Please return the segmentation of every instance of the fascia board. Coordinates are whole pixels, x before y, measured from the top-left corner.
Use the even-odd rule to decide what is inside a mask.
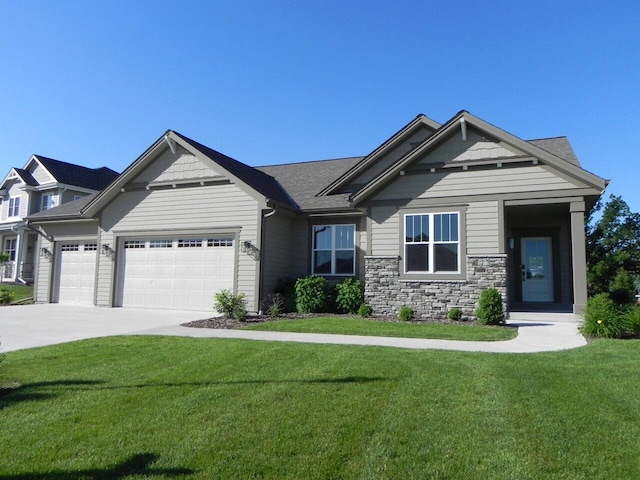
[[[351,198],[352,205],[356,205],[383,186],[391,177],[396,175],[417,157],[422,155],[438,145],[440,141],[447,138],[457,127],[462,117],[468,125],[484,132],[502,142],[526,153],[563,172],[580,180],[601,191],[606,187],[606,180],[595,175],[517,137],[474,116],[463,110],[450,120],[437,132],[419,147],[405,156],[391,168],[383,172],[368,185]]]
[[[169,131],[164,134],[144,152],[123,172],[109,185],[81,210],[82,216],[93,217],[112,200],[129,181],[145,168],[150,160],[163,149],[168,147],[165,143],[164,137],[171,131]]]
[[[20,178],[20,177],[13,166],[4,178],[1,184],[0,185],[0,189],[4,189],[7,182],[16,178]]]
[[[341,187],[368,168],[374,161],[390,149],[399,141],[414,130],[420,125],[424,125],[436,131],[441,127],[438,123],[421,114],[419,115],[372,152],[355,165],[317,195],[322,196],[329,194],[336,189]]]

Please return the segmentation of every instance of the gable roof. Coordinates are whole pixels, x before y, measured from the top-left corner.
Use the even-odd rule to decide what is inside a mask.
[[[38,183],[31,173],[26,170],[17,168],[13,168],[12,170],[21,178],[26,185],[32,186],[36,186],[39,184]]]
[[[96,197],[98,193],[94,193],[83,197],[79,199],[64,203],[58,206],[32,214],[27,217],[27,222],[34,221],[41,221],[82,218],[81,213],[82,209]]]
[[[174,134],[205,155],[224,169],[269,199],[278,203],[283,206],[295,209],[298,208],[296,204],[286,191],[274,177],[264,172],[249,166],[232,158],[220,153],[185,136],[173,131]]]
[[[94,168],[90,168],[61,161],[38,155],[33,155],[33,159],[37,160],[55,179],[59,183],[80,187],[92,190],[101,190],[113,181],[119,174],[117,172],[106,167]]]
[[[605,180],[583,169],[577,164],[556,155],[537,145],[544,145],[548,148],[555,148],[560,151],[561,141],[550,139],[539,141],[527,142],[463,110],[457,114],[444,124],[430,137],[426,139],[423,143],[396,162],[358,191],[351,195],[350,199],[353,205],[357,204],[379,190],[399,174],[405,167],[441,144],[463,125],[473,127],[489,137],[521,151],[526,154],[540,160],[564,173],[590,185],[602,192],[607,184]],[[568,154],[567,150],[563,150],[564,154]]]
[[[403,127],[386,141],[366,156],[361,158],[359,162],[342,175],[335,179],[322,190],[318,195],[327,195],[334,192],[355,178],[361,173],[378,161],[391,148],[421,128],[426,127],[434,132],[439,129],[441,125],[423,114],[418,114],[413,120]]]

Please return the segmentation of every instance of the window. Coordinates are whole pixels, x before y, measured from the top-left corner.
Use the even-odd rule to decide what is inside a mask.
[[[212,238],[207,240],[207,246],[210,247],[229,247],[233,246],[233,238]]]
[[[432,214],[417,214],[405,215],[405,273],[459,273],[460,244],[459,239],[459,213],[434,213]]]
[[[61,246],[61,250],[62,252],[79,251],[79,244],[62,244]]]
[[[15,261],[16,257],[16,249],[17,241],[14,237],[13,239],[6,239],[5,242],[5,249],[4,249],[7,254],[9,254],[9,260],[11,261]]]
[[[73,195],[73,201],[78,200],[84,197],[83,195]]]
[[[177,247],[180,248],[191,248],[202,247],[202,240],[200,239],[179,239],[178,242]]]
[[[133,240],[128,240],[124,241],[124,248],[127,249],[144,249],[145,247],[145,241]]]
[[[313,227],[312,266],[312,270],[314,274],[323,275],[354,275],[355,271],[355,225],[319,225]]]
[[[84,247],[84,251],[97,251],[97,244],[95,243],[85,243]]]
[[[44,194],[42,195],[41,204],[41,211],[44,211],[54,207],[55,205],[54,199],[54,195],[52,194]]]
[[[149,243],[149,248],[172,248],[173,244],[172,240],[150,240]]]
[[[9,202],[8,217],[16,217],[20,215],[20,197],[13,197],[9,199]]]

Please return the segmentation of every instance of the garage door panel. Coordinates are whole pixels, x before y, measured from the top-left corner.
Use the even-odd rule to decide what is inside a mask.
[[[60,303],[75,303],[92,305],[94,301],[95,271],[96,265],[96,254],[97,256],[95,242],[66,242],[61,244],[59,248],[57,267],[58,265],[57,280],[57,301]]]
[[[120,305],[134,307],[200,310],[212,310],[214,305],[214,294],[223,289],[233,289],[235,252],[232,239],[226,239],[224,243],[218,242],[215,246],[204,238],[191,237],[185,241],[177,238],[160,240],[148,239],[135,239],[125,241],[124,248],[120,248],[118,297]],[[143,246],[145,248],[125,248],[129,246]]]

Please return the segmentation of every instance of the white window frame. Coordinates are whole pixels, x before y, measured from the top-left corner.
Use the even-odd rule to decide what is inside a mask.
[[[426,274],[433,275],[441,274],[448,275],[455,275],[461,273],[461,238],[462,234],[461,229],[461,216],[460,212],[452,211],[445,211],[441,212],[424,212],[408,213],[404,215],[403,238],[403,270],[405,275],[422,275]],[[436,245],[456,245],[457,266],[457,270],[436,270]],[[408,270],[408,245],[425,245],[427,248],[428,270]],[[441,217],[444,215],[456,215],[456,232],[457,236],[456,240],[445,240],[436,238],[436,217]],[[422,217],[428,217],[428,236],[427,240],[408,241],[407,223],[409,218]]]
[[[321,225],[313,225],[311,234],[312,236],[312,250],[311,255],[312,273],[321,276],[331,276],[348,277],[356,275],[356,224],[323,224]],[[336,235],[337,227],[350,227],[352,230],[352,246],[348,248],[336,248]],[[351,272],[347,273],[337,273],[337,263],[336,252],[350,251],[352,254],[352,265]],[[322,251],[331,251],[331,269],[330,273],[322,272],[316,272],[316,253]],[[331,228],[331,245],[330,249],[322,248],[317,248],[316,243],[316,230],[322,228]]]
[[[10,239],[5,239],[5,243],[4,248],[5,253],[9,254],[9,261],[14,262],[15,262],[16,258],[17,248],[17,239],[15,238],[8,238]]]
[[[10,197],[9,201],[8,212],[8,218],[17,217],[21,216],[20,215],[20,208],[21,200],[20,202],[21,197],[20,196],[16,196],[14,197]]]
[[[41,211],[44,211],[52,208],[56,206],[55,201],[55,195],[52,193],[47,193],[42,195],[40,207],[41,207]],[[49,199],[49,200],[45,205],[45,200]]]

